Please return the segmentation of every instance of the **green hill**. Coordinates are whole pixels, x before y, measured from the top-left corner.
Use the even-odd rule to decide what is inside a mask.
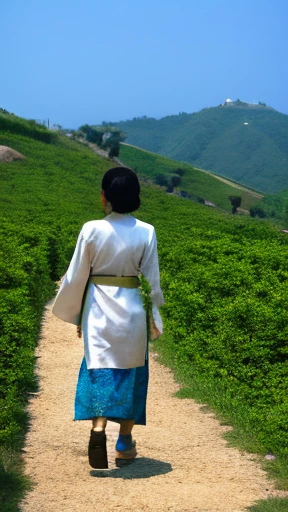
[[[247,211],[261,201],[263,196],[257,192],[232,182],[215,176],[208,172],[197,169],[188,164],[178,162],[133,146],[122,144],[120,158],[122,162],[136,170],[139,176],[152,180],[155,184],[159,175],[166,176],[169,182],[169,178],[181,170],[180,182],[175,189],[175,193],[179,194],[183,197],[191,197],[194,201],[203,202],[209,202],[226,211],[231,213],[231,204],[228,197],[237,195],[242,197],[241,209]]]
[[[38,140],[49,143],[56,141],[56,134],[49,130],[43,125],[39,124],[34,120],[30,120],[24,119],[19,117],[14,114],[10,113],[4,109],[0,108],[0,132],[6,132],[15,134],[19,134]]]
[[[288,188],[288,116],[264,105],[252,105],[238,101],[214,107],[204,109],[197,113],[189,114],[184,113],[174,116],[169,116],[158,120],[151,118],[136,118],[116,124],[128,135],[127,142],[131,144],[174,159],[191,163],[195,167],[208,170],[214,173],[266,193],[274,193]]]
[[[234,426],[245,448],[263,454],[274,453],[277,460],[269,466],[281,480],[282,489],[287,486],[288,434],[287,369],[288,238],[267,223],[249,217],[230,215],[191,201],[186,201],[150,184],[150,177],[142,186],[141,197],[142,205],[136,217],[155,225],[157,233],[162,285],[166,302],[163,311],[166,333],[157,350],[170,352],[173,367],[182,374],[190,393],[222,414],[222,418]],[[44,304],[55,293],[55,282],[66,271],[82,223],[103,216],[100,197],[101,180],[104,172],[115,164],[101,158],[85,146],[58,135],[42,140],[39,133],[19,133],[21,121],[17,120],[17,128],[13,133],[13,126],[0,134],[0,145],[10,146],[24,155],[26,159],[8,163],[0,162],[0,309],[0,494],[1,512],[16,512],[19,496],[23,495],[26,483],[21,476],[21,450],[28,423],[25,407],[28,393],[38,388],[34,374],[35,348],[39,335]],[[137,152],[136,158],[144,162],[146,152]]]

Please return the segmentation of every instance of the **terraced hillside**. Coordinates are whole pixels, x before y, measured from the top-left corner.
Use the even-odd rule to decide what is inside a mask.
[[[180,170],[180,182],[175,188],[174,193],[182,195],[182,197],[191,197],[194,201],[210,203],[228,212],[231,212],[231,203],[229,199],[230,196],[240,196],[242,200],[241,205],[242,212],[249,213],[250,208],[262,201],[264,196],[258,192],[225,179],[203,170],[195,168],[188,164],[178,162],[139,148],[122,143],[121,148],[120,161],[135,169],[140,176],[157,183],[157,177],[164,176],[168,180]]]
[[[136,158],[148,180],[142,182],[142,206],[136,216],[155,225],[158,239],[162,286],[166,302],[163,311],[166,333],[165,342],[157,350],[167,352],[167,359],[185,382],[187,387],[183,393],[194,395],[220,412],[224,421],[234,426],[238,443],[247,449],[261,454],[272,453],[276,458],[269,466],[282,488],[287,488],[288,475],[287,328],[288,289],[287,285],[288,239],[271,225],[249,217],[232,215],[170,194],[152,184],[149,169],[154,171],[155,155],[145,163],[145,153],[124,148],[123,159]],[[35,357],[44,305],[55,292],[55,281],[63,275],[71,256],[79,230],[84,222],[103,216],[100,197],[101,180],[104,172],[115,163],[105,160],[78,143],[49,132],[22,121],[18,119],[13,132],[13,119],[8,128],[0,132],[0,145],[11,147],[23,155],[25,159],[12,162],[0,162],[0,271],[0,299],[1,313],[0,346],[0,491],[1,512],[16,512],[18,500],[25,490],[26,482],[22,475],[21,451],[28,421],[25,409],[28,393],[37,391],[37,381],[34,374]],[[212,178],[204,173],[195,174],[191,171],[194,181]],[[182,178],[186,180],[191,170],[185,168]],[[163,159],[163,173],[168,162]]]

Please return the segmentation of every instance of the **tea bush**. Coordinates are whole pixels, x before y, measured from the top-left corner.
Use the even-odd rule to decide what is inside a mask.
[[[48,143],[50,143],[56,140],[57,135],[49,130],[43,125],[39,124],[34,120],[25,120],[7,112],[4,113],[0,108],[0,131],[21,134],[28,137]]]
[[[142,206],[136,217],[155,225],[158,239],[162,285],[166,302],[163,310],[167,343],[173,354],[173,364],[188,376],[201,382],[203,396],[206,386],[215,389],[220,386],[226,397],[220,407],[231,412],[229,419],[234,425],[240,415],[245,428],[258,442],[261,450],[270,451],[282,457],[288,454],[288,418],[287,388],[288,380],[287,315],[288,239],[267,223],[223,213],[168,194],[143,182],[141,195]],[[6,131],[0,134],[0,143],[14,148],[25,156],[25,160],[0,164],[0,305],[1,309],[0,332],[0,482],[19,481],[13,460],[18,461],[27,423],[25,407],[28,391],[35,390],[34,357],[44,304],[55,292],[54,282],[63,275],[71,257],[80,228],[85,221],[103,216],[100,198],[101,179],[105,171],[114,164],[101,159],[87,148],[63,136],[57,136],[51,144],[19,134]],[[143,176],[147,178],[147,164],[144,160],[146,152],[141,152],[144,167]],[[155,176],[164,169],[155,167]],[[141,179],[142,174],[140,165],[137,171]],[[185,167],[184,180],[189,172]]]
[[[44,305],[55,291],[54,281],[63,275],[74,248],[77,233],[84,222],[100,212],[100,200],[97,206],[96,198],[99,193],[101,175],[110,165],[77,143],[72,143],[64,137],[57,137],[52,144],[33,139],[30,132],[28,137],[19,134],[17,125],[15,133],[0,133],[0,144],[9,146],[23,154],[26,159],[9,163],[0,162],[1,189],[0,194],[0,308],[1,312],[0,323],[0,488],[4,490],[0,494],[1,510],[17,511],[17,500],[13,498],[20,495],[17,489],[25,490],[26,482],[19,475],[21,464],[20,450],[22,446],[28,420],[25,408],[28,392],[37,390],[37,383],[34,376],[35,350],[39,335]]]
[[[266,452],[288,455],[288,401],[286,392],[288,381],[288,290],[287,286],[288,268],[287,239],[269,226],[258,223],[227,220],[228,231],[223,224],[221,231],[206,230],[204,221],[200,230],[201,218],[194,220],[193,227],[185,229],[185,236],[173,245],[169,241],[169,250],[162,254],[163,280],[166,303],[164,312],[167,319],[166,328],[169,336],[172,340],[176,367],[184,366],[187,373],[203,375],[215,381],[220,381],[232,398],[235,409],[243,403],[247,405],[247,423]]]

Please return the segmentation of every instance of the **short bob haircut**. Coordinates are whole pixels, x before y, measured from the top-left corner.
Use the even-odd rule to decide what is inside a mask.
[[[113,211],[117,213],[130,213],[138,209],[140,205],[140,185],[137,176],[133,170],[125,167],[115,167],[106,172],[102,180],[102,189],[104,192],[105,197],[111,204]]]

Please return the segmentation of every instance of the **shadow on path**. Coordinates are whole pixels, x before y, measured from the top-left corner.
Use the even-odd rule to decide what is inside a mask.
[[[140,457],[132,461],[128,461],[118,460],[117,463],[118,467],[114,469],[108,470],[90,470],[90,476],[98,478],[111,478],[134,479],[149,478],[154,476],[161,475],[168,473],[172,471],[172,467],[170,463],[164,462],[157,460],[145,457]]]

